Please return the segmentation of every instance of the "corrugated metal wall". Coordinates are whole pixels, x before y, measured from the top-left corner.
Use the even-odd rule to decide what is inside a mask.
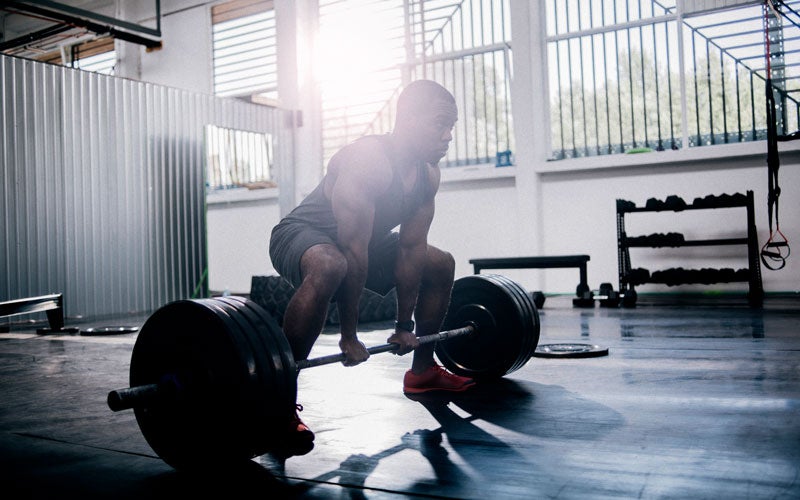
[[[63,292],[66,315],[92,317],[131,312],[151,311],[169,301],[206,293],[205,271],[207,266],[203,138],[205,124],[259,132],[279,132],[278,112],[272,108],[175,89],[0,55],[2,141],[0,145],[0,270],[0,301]]]

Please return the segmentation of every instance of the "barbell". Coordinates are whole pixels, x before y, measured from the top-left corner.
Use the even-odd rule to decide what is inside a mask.
[[[130,387],[109,392],[106,403],[114,411],[133,409],[140,429],[147,442],[160,458],[175,468],[194,467],[255,457],[276,450],[296,406],[298,372],[303,369],[344,361],[343,353],[305,360],[295,360],[286,337],[270,314],[255,302],[240,296],[174,301],[156,310],[141,327],[132,352],[129,377]],[[442,332],[419,337],[420,344],[435,343],[435,351],[441,363],[452,372],[481,381],[501,377],[523,367],[532,356],[538,344],[540,327],[538,313],[531,297],[522,286],[501,275],[485,274],[462,277],[455,281]],[[371,354],[394,351],[398,345],[389,343],[367,348]]]

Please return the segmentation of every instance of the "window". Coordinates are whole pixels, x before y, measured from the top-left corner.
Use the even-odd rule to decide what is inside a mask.
[[[277,99],[276,36],[275,12],[272,1],[256,0],[233,0],[212,7],[212,28],[214,91],[219,96],[258,96],[270,99]]]
[[[496,162],[499,153],[507,157],[513,148],[513,128],[510,109],[510,25],[508,1],[452,0],[320,0],[320,52],[317,70],[322,91],[323,135],[323,155],[326,162],[340,147],[363,135],[385,133],[392,129],[396,99],[405,81],[424,78],[438,81],[455,95],[460,110],[450,150],[440,166],[447,167]]]
[[[351,0],[347,2],[336,0],[320,0],[320,31],[315,76],[320,82],[322,105],[322,132],[323,154],[325,164],[339,148],[361,136],[388,132],[393,126],[392,107],[402,85],[402,65],[405,59],[403,20],[403,0]]]
[[[79,59],[72,66],[85,70],[109,75],[113,75],[114,73],[116,61],[116,53],[114,50],[97,54]]]
[[[84,42],[79,44],[65,45],[60,51],[52,52],[38,58],[40,61],[67,66],[93,72],[110,75],[115,75],[116,57],[114,39],[110,37],[105,37]]]
[[[275,187],[273,176],[274,157],[272,136],[268,134],[219,127],[208,124],[205,129],[205,142],[207,177],[206,183],[209,189],[222,189],[242,187]]]
[[[774,9],[750,2],[713,0],[694,2],[680,0],[627,2],[623,1],[549,0],[546,5],[548,76],[551,129],[551,159],[559,159],[651,150],[663,150],[766,139],[766,109],[765,18],[771,26],[773,80],[786,124],[797,128],[798,53],[800,33],[787,17],[800,2],[773,1]]]
[[[443,166],[454,166],[490,163],[504,164],[497,155],[510,155],[514,148],[513,141],[510,91],[511,77],[511,33],[508,1],[486,2],[481,0],[445,1],[416,0],[411,2],[409,20],[415,64],[412,71],[416,78],[429,78],[440,82],[456,96],[460,118],[456,125],[454,139]]]

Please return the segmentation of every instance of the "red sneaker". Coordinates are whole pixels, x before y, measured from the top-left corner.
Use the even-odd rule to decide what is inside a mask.
[[[314,441],[315,435],[303,421],[299,418],[299,412],[303,410],[303,406],[297,403],[295,413],[289,420],[287,432],[283,440],[278,446],[276,452],[284,457],[304,455],[310,452],[314,447]]]
[[[418,375],[409,370],[405,373],[404,380],[404,392],[414,394],[438,390],[456,392],[467,390],[475,384],[474,380],[470,378],[459,376],[448,371],[438,364],[435,364],[426,371]]]

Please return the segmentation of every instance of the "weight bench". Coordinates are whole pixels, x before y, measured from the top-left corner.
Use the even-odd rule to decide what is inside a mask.
[[[577,299],[572,300],[574,305],[584,307],[595,304],[591,298],[584,304],[586,294],[590,292],[587,279],[587,263],[590,259],[590,255],[562,255],[560,256],[542,256],[469,259],[474,268],[474,274],[479,274],[484,269],[515,269],[538,268],[569,268],[578,267],[580,276],[580,280],[576,290]]]
[[[14,300],[0,303],[0,317],[6,317],[10,316],[40,312],[46,312],[47,317],[50,328],[41,330],[48,333],[53,332],[69,332],[73,330],[64,328],[63,298],[62,294],[53,294],[43,296]]]

